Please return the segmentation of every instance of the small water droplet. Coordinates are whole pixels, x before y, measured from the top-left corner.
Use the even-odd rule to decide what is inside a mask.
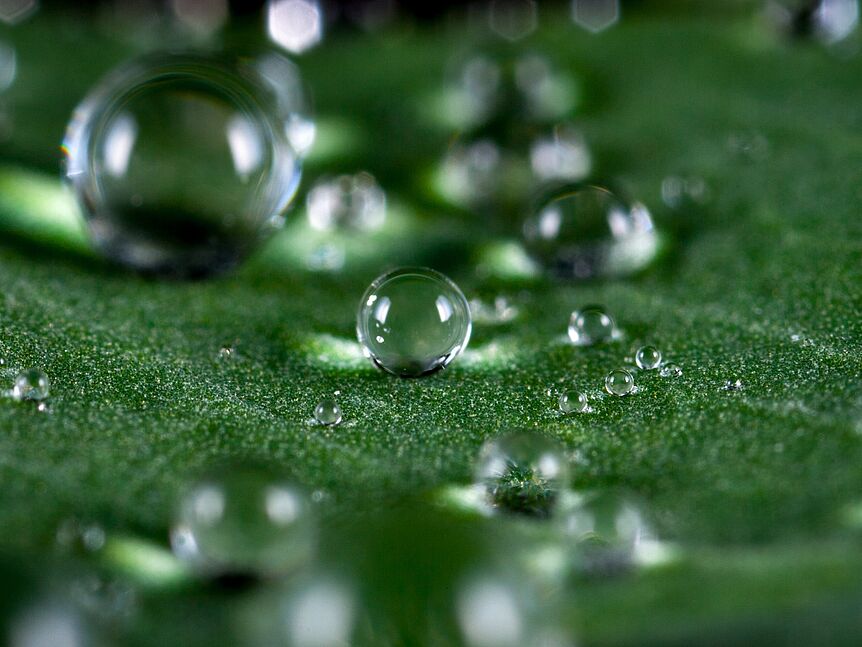
[[[609,372],[605,379],[605,388],[609,394],[617,396],[625,396],[633,392],[635,387],[633,375],[625,369],[616,369]]]
[[[290,571],[307,560],[312,550],[316,524],[306,495],[299,487],[278,477],[268,470],[245,466],[231,466],[192,484],[181,497],[171,534],[171,543],[177,557],[206,572],[245,574],[281,574]]]
[[[660,377],[680,377],[683,373],[682,369],[675,363],[670,362],[662,365],[660,372]]]
[[[342,411],[340,406],[334,398],[326,398],[317,404],[314,410],[314,418],[321,424],[327,426],[339,424],[342,420]]]
[[[723,390],[728,391],[739,391],[744,389],[744,384],[740,378],[735,380],[726,380],[722,387]]]
[[[370,232],[380,229],[384,225],[386,214],[386,199],[385,194],[372,175],[366,172],[361,172],[354,175],[343,175],[334,179],[325,178],[317,181],[308,194],[306,200],[306,211],[309,222],[313,228],[323,231],[338,229]]]
[[[647,345],[638,349],[635,356],[635,361],[638,368],[645,370],[652,370],[658,368],[661,363],[662,355],[660,350],[653,346]]]
[[[232,360],[236,358],[236,352],[234,346],[223,346],[218,350],[217,358],[222,361],[228,361]]]
[[[50,382],[48,377],[42,369],[33,368],[22,371],[17,375],[13,384],[12,392],[12,397],[17,400],[40,401],[45,399],[49,396],[50,386]]]
[[[586,186],[578,189],[564,189],[551,195],[523,224],[523,238],[526,251],[551,274],[561,278],[582,280],[600,277],[626,276],[642,269],[651,263],[658,251],[659,241],[650,213],[644,205],[637,203],[627,204],[607,189],[596,186]]]
[[[615,320],[600,306],[588,306],[571,313],[568,328],[568,335],[573,344],[581,346],[588,346],[613,339],[616,334]]]
[[[403,377],[418,377],[446,367],[462,352],[469,342],[472,324],[469,305],[459,287],[442,274],[427,268],[401,268],[378,277],[369,287],[361,299],[357,317],[357,338],[375,365],[388,372]]]
[[[555,442],[543,436],[521,432],[517,432],[489,440],[482,446],[477,463],[476,479],[485,489],[489,503],[497,509],[506,512],[541,518],[551,515],[561,491],[568,484],[568,469],[562,448]]]
[[[572,390],[567,390],[559,397],[558,404],[560,411],[565,414],[585,412],[588,408],[588,400],[586,394]]]

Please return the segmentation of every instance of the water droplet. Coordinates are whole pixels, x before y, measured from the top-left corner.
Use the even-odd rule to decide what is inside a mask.
[[[572,20],[580,27],[594,34],[604,31],[618,22],[620,15],[620,0],[571,0],[571,12]]]
[[[562,449],[559,444],[544,436],[522,432],[517,432],[488,440],[483,446],[477,462],[476,479],[484,487],[491,505],[504,512],[542,518],[551,515],[562,489],[568,484],[568,469]]]
[[[278,45],[293,54],[300,54],[316,46],[323,38],[324,17],[322,9],[317,0],[270,0],[267,4],[267,27],[270,38]]]
[[[236,358],[236,349],[232,346],[223,346],[218,350],[217,358],[222,361],[230,361]]]
[[[473,321],[477,323],[489,325],[508,323],[516,318],[519,313],[519,309],[509,301],[508,297],[502,296],[498,296],[494,298],[493,304],[489,304],[478,298],[471,299],[469,303],[470,310]]]
[[[553,133],[549,136],[536,139],[532,144],[530,150],[530,162],[534,175],[541,181],[557,181],[568,182],[579,181],[588,176],[592,164],[590,152],[582,135],[571,124],[560,124],[554,128]]]
[[[538,23],[537,6],[535,0],[494,0],[488,5],[489,17],[489,25],[492,31],[507,41],[515,42],[523,39],[535,31]]]
[[[682,209],[703,204],[709,199],[709,191],[705,181],[698,177],[669,176],[662,181],[661,190],[662,199],[667,206],[672,209]]]
[[[171,535],[172,546],[177,557],[206,572],[262,574],[278,574],[290,571],[307,560],[313,549],[316,524],[305,493],[294,484],[280,479],[267,470],[235,465],[198,481],[187,490],[181,498]]]
[[[683,372],[680,366],[674,363],[670,362],[662,365],[660,372],[660,377],[680,377]]]
[[[860,18],[858,0],[818,0],[803,2],[796,0],[772,0],[767,6],[767,15],[779,28],[793,36],[802,37],[810,37],[828,45],[834,44],[844,40],[856,30]]]
[[[184,276],[201,276],[228,270],[250,253],[275,227],[295,193],[300,175],[300,162],[285,133],[274,92],[251,65],[202,56],[172,54],[143,57],[119,67],[98,84],[75,110],[63,147],[67,153],[66,177],[73,186],[95,244],[110,258],[142,271]]]
[[[631,373],[624,369],[616,369],[609,372],[605,379],[605,388],[609,394],[617,396],[626,396],[633,392],[634,387],[635,389],[634,379]]]
[[[254,67],[275,95],[277,110],[283,124],[285,133],[293,149],[299,156],[304,157],[310,152],[316,138],[317,129],[308,97],[309,93],[305,86],[297,66],[286,57],[274,52],[268,52],[254,61]]]
[[[473,579],[459,591],[456,608],[458,619],[467,647],[518,647],[525,644],[529,629],[524,607],[519,588],[497,577],[484,575]]]
[[[542,202],[535,214],[526,220],[523,229],[525,246],[529,254],[552,274],[562,278],[583,279],[629,275],[645,267],[655,258],[658,248],[658,238],[649,211],[639,203],[627,205],[607,189],[595,186],[587,186],[573,190],[567,189],[552,195],[550,199]]]
[[[326,426],[339,424],[342,419],[342,409],[334,398],[325,398],[317,404],[314,410],[314,417],[319,423]]]
[[[453,79],[448,86],[442,111],[452,126],[468,130],[494,122],[512,126],[503,130],[508,132],[521,131],[525,124],[547,123],[563,117],[571,112],[578,100],[578,86],[570,75],[559,69],[543,54],[537,52],[517,53],[480,52],[472,55],[456,67]]]
[[[660,350],[654,346],[646,345],[638,349],[635,356],[635,362],[638,368],[645,370],[651,370],[659,368],[661,363],[662,355]]]
[[[50,382],[48,377],[45,372],[40,369],[34,368],[30,368],[19,373],[14,380],[12,391],[12,397],[20,401],[39,401],[44,400],[49,396]]]
[[[95,552],[101,550],[106,542],[106,533],[103,527],[97,523],[87,523],[75,518],[65,519],[58,527],[55,536],[57,547],[64,552]]]
[[[567,390],[559,397],[558,404],[560,411],[565,414],[585,412],[588,408],[588,400],[586,394],[572,390]]]
[[[722,387],[723,390],[728,391],[740,391],[744,389],[744,384],[740,378],[735,380],[726,380]]]
[[[614,320],[601,306],[588,306],[582,309],[575,311],[571,314],[568,329],[568,335],[573,344],[581,346],[588,346],[613,339],[617,334]]]
[[[364,172],[353,175],[343,175],[334,179],[323,179],[316,182],[307,195],[306,208],[308,220],[313,228],[324,231],[340,228],[361,231],[375,231],[383,226],[386,213],[386,201],[385,194],[371,174]]]
[[[595,574],[612,574],[629,568],[642,558],[657,542],[656,535],[646,520],[641,507],[628,497],[612,491],[581,493],[560,518],[561,530],[565,538],[575,541],[576,551],[576,566]]]
[[[470,206],[490,201],[502,190],[509,161],[506,153],[492,139],[481,139],[473,141],[456,142],[449,149],[442,163],[440,179],[440,188],[444,197],[459,205]]]
[[[471,317],[468,303],[458,286],[441,273],[427,268],[400,268],[378,277],[369,287],[361,299],[357,317],[357,337],[376,366],[401,377],[418,377],[446,367],[467,347],[471,331]]]

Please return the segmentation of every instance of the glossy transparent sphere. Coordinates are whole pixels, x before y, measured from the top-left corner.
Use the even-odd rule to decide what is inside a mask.
[[[202,276],[225,271],[235,266],[283,223],[283,213],[295,194],[300,175],[300,162],[287,137],[276,94],[253,66],[201,56],[164,54],[137,59],[113,71],[93,89],[74,112],[64,145],[67,155],[66,176],[73,187],[95,244],[110,258],[141,271],[178,276]]]
[[[568,329],[568,335],[573,344],[584,346],[596,344],[613,339],[616,332],[615,322],[609,313],[599,306],[588,306],[571,313]]]
[[[544,436],[525,432],[517,432],[488,440],[480,451],[476,468],[476,481],[484,486],[491,504],[502,511],[536,517],[545,517],[551,514],[562,490],[567,487],[569,471],[562,447],[554,441]]]
[[[278,574],[288,572],[306,561],[312,553],[316,524],[308,499],[300,488],[275,476],[267,470],[248,467],[232,467],[199,481],[187,490],[181,499],[172,533],[172,545],[177,556],[197,567],[218,572],[258,574]]]
[[[631,373],[624,369],[615,369],[608,373],[605,379],[605,387],[608,393],[617,396],[624,396],[629,394],[633,391],[635,386],[633,377]]]
[[[638,367],[645,370],[652,370],[657,368],[661,365],[662,356],[661,351],[656,347],[647,345],[638,349],[635,355],[635,362]]]
[[[317,404],[314,410],[314,417],[321,425],[336,425],[340,423],[342,419],[342,411],[340,406],[334,398],[325,398]]]
[[[561,412],[565,414],[574,413],[578,413],[586,411],[588,407],[588,400],[586,394],[573,390],[568,390],[561,394],[558,401],[558,405]]]
[[[44,400],[49,396],[50,384],[48,376],[41,369],[31,368],[23,371],[18,374],[15,379],[12,390],[12,395],[15,399],[20,400],[39,401]]]
[[[361,299],[357,315],[357,336],[366,353],[377,366],[393,374],[403,377],[418,377],[445,367],[457,357],[468,344],[471,332],[471,316],[469,306],[461,290],[443,274],[427,268],[401,268],[380,276],[369,287]]]
[[[580,188],[563,190],[541,203],[535,213],[524,222],[523,233],[525,246],[529,254],[550,273],[561,278],[576,279],[623,276],[640,270],[653,260],[658,250],[658,239],[650,214],[644,206],[638,203],[628,205],[607,189],[595,186],[585,186]]]

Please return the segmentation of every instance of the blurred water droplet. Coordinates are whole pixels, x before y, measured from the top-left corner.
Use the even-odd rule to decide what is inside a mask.
[[[506,296],[498,296],[494,298],[492,305],[487,303],[481,299],[477,298],[471,299],[469,303],[470,310],[473,321],[479,324],[487,325],[491,325],[507,323],[518,317],[519,310]]]
[[[11,393],[13,398],[20,401],[39,401],[44,400],[49,396],[50,386],[50,381],[46,373],[40,369],[36,368],[31,368],[23,371],[18,374],[14,381]]]
[[[607,29],[612,26],[619,20],[620,14],[619,0],[571,0],[571,12],[572,20],[580,27],[592,33],[598,33]]]
[[[741,379],[736,379],[734,380],[726,380],[722,386],[722,390],[727,391],[740,391],[744,389],[744,384]]]
[[[273,475],[269,470],[235,466],[220,471],[193,484],[181,497],[171,534],[172,546],[177,557],[205,572],[251,574],[281,574],[292,570],[307,560],[313,550],[316,531],[316,522],[305,493],[297,486]]]
[[[295,192],[300,176],[300,162],[285,134],[275,95],[250,64],[196,55],[164,54],[135,59],[117,68],[94,87],[73,114],[64,143],[67,179],[73,186],[95,244],[109,257],[138,270],[184,276],[200,276],[226,271],[241,261],[275,230]]]
[[[372,175],[366,172],[360,172],[354,175],[343,175],[334,179],[322,179],[317,181],[307,194],[306,203],[306,210],[309,223],[313,228],[323,231],[342,229],[370,232],[379,229],[384,225],[386,214],[386,195]]]
[[[170,0],[170,6],[177,20],[184,26],[196,34],[202,36],[209,36],[223,27],[227,21],[229,12],[227,0]]]
[[[39,6],[38,0],[0,0],[0,20],[8,25],[14,25],[19,23],[32,16],[38,10]]]
[[[335,272],[340,270],[344,267],[346,260],[346,255],[344,246],[338,243],[322,243],[314,247],[308,254],[306,258],[306,265],[311,271],[330,272]]]
[[[614,320],[608,312],[601,306],[587,306],[579,310],[573,311],[570,317],[568,327],[568,336],[572,343],[579,346],[587,346],[611,340],[619,335]]]
[[[646,267],[656,256],[658,249],[658,237],[649,211],[640,203],[626,204],[607,189],[595,186],[587,186],[582,188],[566,189],[554,194],[539,207],[524,223],[523,231],[525,246],[529,254],[550,273],[561,278],[582,279],[628,275]]]
[[[324,21],[320,4],[314,0],[270,0],[267,6],[267,22],[270,38],[278,45],[293,54],[300,54],[314,47],[322,40]]]
[[[562,489],[568,485],[568,469],[562,448],[555,442],[543,436],[522,432],[516,432],[486,441],[481,450],[477,461],[476,480],[485,489],[490,505],[503,512],[541,518],[551,516]]]
[[[589,175],[592,163],[590,152],[582,135],[571,124],[561,124],[556,126],[550,136],[541,137],[534,140],[530,149],[530,162],[534,175],[542,182],[556,181],[569,182],[580,181]]]
[[[524,39],[536,30],[538,23],[538,10],[537,3],[532,0],[493,0],[488,4],[489,18],[489,26],[494,33],[506,40],[513,42]]]
[[[400,268],[380,276],[371,284],[362,297],[357,315],[357,335],[359,341],[374,364],[386,371],[402,377],[418,377],[446,367],[465,349],[470,339],[472,324],[469,306],[463,294],[456,284],[439,272],[426,268]]]
[[[782,30],[794,36],[813,38],[827,45],[835,44],[848,38],[858,27],[860,15],[858,0],[771,0],[766,6],[766,15]]]
[[[101,550],[106,542],[106,532],[100,524],[92,522],[83,522],[76,518],[67,518],[58,527],[55,536],[57,547],[64,552],[95,552]]]
[[[668,176],[662,181],[661,190],[662,199],[669,208],[679,210],[694,206],[702,205],[709,200],[709,190],[705,182],[702,178],[691,176],[686,177],[680,176]]]
[[[660,371],[660,377],[680,377],[683,372],[680,366],[674,363],[670,362],[662,365]]]
[[[658,541],[655,533],[649,524],[641,507],[630,498],[615,492],[590,492],[577,495],[573,504],[560,518],[560,527],[564,537],[575,542],[575,567],[595,575],[611,575],[630,568],[642,561],[648,561]]]
[[[617,396],[625,396],[631,394],[635,386],[633,377],[631,373],[624,369],[616,369],[609,372],[605,379],[605,389],[609,394]]]

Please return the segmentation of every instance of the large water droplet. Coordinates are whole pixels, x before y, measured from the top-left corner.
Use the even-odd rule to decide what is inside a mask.
[[[527,252],[552,274],[561,278],[582,279],[628,275],[645,267],[655,258],[658,248],[658,237],[648,210],[640,203],[628,205],[608,190],[597,186],[586,186],[581,188],[563,190],[540,204],[539,208],[524,224],[523,232]]]
[[[536,517],[547,517],[552,513],[561,491],[568,484],[568,468],[563,451],[559,444],[544,436],[518,432],[488,440],[481,449],[477,463],[476,474],[477,481],[484,486],[491,505],[504,512]]]
[[[614,320],[601,306],[588,306],[571,313],[568,329],[568,335],[573,344],[581,346],[592,345],[613,339],[617,334]]]
[[[282,215],[295,192],[300,174],[300,163],[287,138],[274,91],[253,66],[193,55],[157,55],[134,60],[118,68],[99,83],[76,109],[64,144],[67,155],[66,176],[74,188],[95,244],[111,258],[139,270],[185,276],[201,276],[226,270],[237,264],[282,223]]]
[[[49,397],[50,382],[46,373],[40,369],[36,368],[30,368],[21,372],[16,376],[11,393],[16,400],[41,401]]]
[[[257,574],[276,574],[290,571],[308,559],[313,549],[316,523],[306,495],[298,486],[276,477],[268,470],[234,466],[222,470],[193,484],[181,498],[172,532],[172,545],[178,557],[205,571]]]
[[[357,337],[368,355],[378,367],[401,377],[418,377],[445,367],[463,351],[469,341],[471,330],[471,317],[468,303],[458,286],[441,273],[427,268],[401,268],[378,277],[367,289],[360,302],[357,317]]]

